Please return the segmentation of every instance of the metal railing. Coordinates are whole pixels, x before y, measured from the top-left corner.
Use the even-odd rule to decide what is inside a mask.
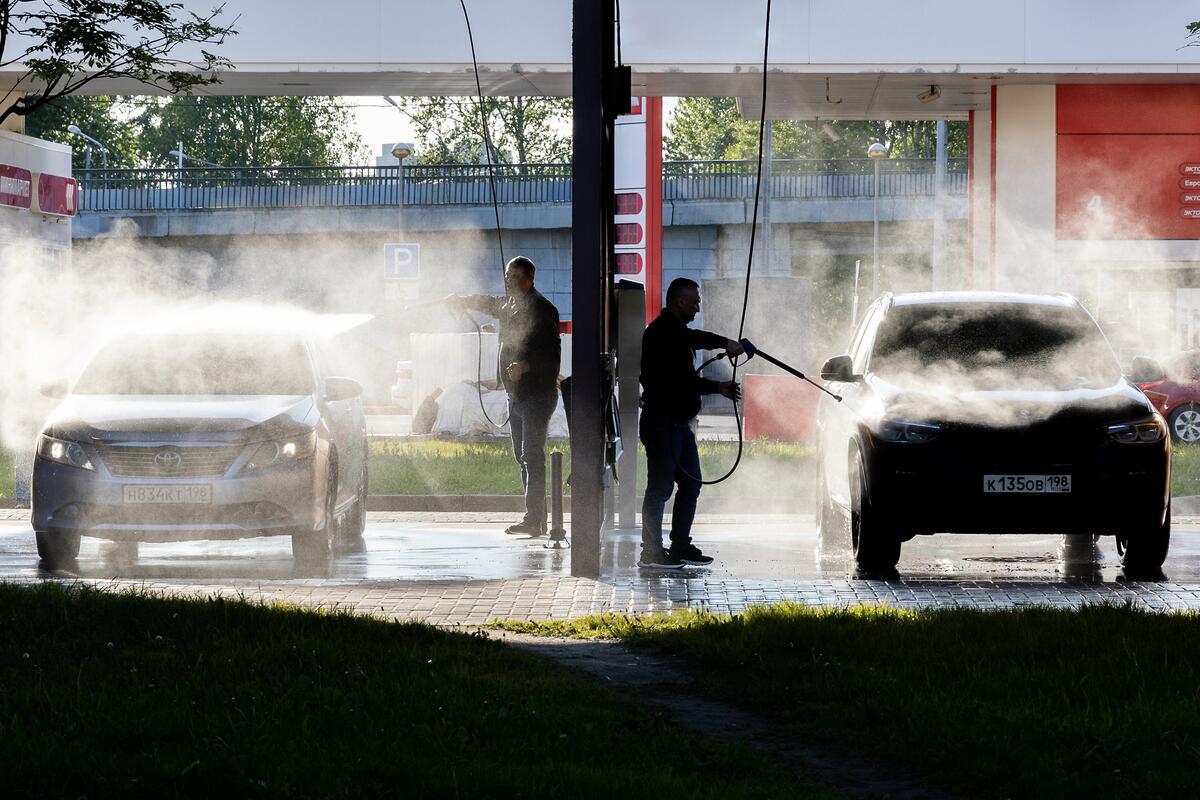
[[[492,191],[486,165],[439,164],[377,167],[256,167],[161,169],[93,169],[78,172],[81,211],[149,211],[319,207],[483,205],[491,203]],[[873,162],[868,159],[838,160],[778,160],[771,163],[770,195],[776,199],[865,198],[873,193]],[[735,200],[753,197],[756,164],[751,161],[684,161],[663,163],[663,195],[665,200]],[[495,188],[498,201],[507,204],[568,203],[571,199],[571,165],[556,164],[495,165]],[[880,196],[933,195],[934,186],[933,159],[891,159],[881,162]],[[949,195],[966,192],[966,159],[949,159],[945,187]]]

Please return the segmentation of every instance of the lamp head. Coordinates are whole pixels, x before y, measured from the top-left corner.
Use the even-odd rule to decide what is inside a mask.
[[[867,150],[867,156],[875,159],[887,157],[889,151],[886,145],[879,142],[875,142],[870,145]]]
[[[402,160],[412,154],[414,147],[412,143],[397,142],[392,145],[391,154],[398,159]]]
[[[73,124],[69,124],[67,127],[67,131],[72,134],[77,135],[82,135],[82,131],[77,125]]]

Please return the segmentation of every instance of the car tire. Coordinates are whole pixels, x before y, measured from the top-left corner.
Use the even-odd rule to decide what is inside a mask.
[[[319,529],[292,533],[292,554],[295,561],[307,564],[322,564],[328,562],[332,554],[332,549],[338,526],[335,512],[337,492],[337,479],[336,462],[330,457],[326,485],[325,510],[323,526]]]
[[[1168,554],[1170,541],[1171,515],[1169,501],[1163,522],[1147,529],[1126,535],[1118,534],[1116,538],[1117,549],[1122,567],[1128,571],[1155,573],[1159,571]]]
[[[870,499],[867,484],[865,466],[860,452],[856,449],[851,460],[850,477],[851,513],[850,518],[851,542],[855,563],[860,569],[874,572],[893,571],[899,560],[901,549],[901,541],[896,535],[882,526],[880,518]]]
[[[80,534],[55,530],[34,532],[39,556],[42,566],[48,569],[61,569],[73,566],[78,556],[81,538]]]
[[[346,552],[360,551],[364,545],[364,538],[368,489],[368,467],[364,460],[357,491],[356,499],[339,526],[339,547]]]
[[[1197,408],[1195,403],[1190,402],[1175,409],[1168,416],[1168,427],[1173,443],[1192,444],[1200,443],[1200,408]]]
[[[823,471],[819,471],[816,483],[815,516],[818,552],[819,556],[826,557],[834,555],[840,547],[844,549],[844,520],[840,511],[834,505],[829,493]]]

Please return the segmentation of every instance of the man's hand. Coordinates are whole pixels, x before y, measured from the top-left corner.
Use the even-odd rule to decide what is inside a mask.
[[[733,381],[724,381],[719,384],[718,392],[723,396],[734,401],[739,401],[741,398],[741,392],[740,385]]]
[[[741,355],[744,353],[744,349],[741,343],[736,340],[728,339],[726,343],[725,349],[728,355],[732,357],[736,357]]]
[[[513,362],[508,365],[506,369],[507,374],[510,379],[518,382],[522,379],[523,375],[529,371],[529,366],[527,362],[522,361],[520,362]]]
[[[443,302],[451,313],[458,315],[464,314],[466,310],[465,298],[455,294],[451,294],[446,296]]]

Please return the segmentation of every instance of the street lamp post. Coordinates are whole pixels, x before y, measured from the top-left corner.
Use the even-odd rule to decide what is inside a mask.
[[[879,228],[879,216],[878,209],[879,189],[880,161],[888,156],[888,149],[886,145],[877,142],[871,144],[867,150],[867,156],[873,161],[874,175],[873,204],[873,259],[872,292],[874,297],[878,297],[880,285]]]
[[[398,160],[398,188],[399,196],[398,203],[400,210],[401,224],[403,219],[404,193],[404,176],[403,171],[404,159],[412,154],[414,147],[412,143],[397,142],[392,145],[391,154]],[[395,99],[390,96],[382,96],[385,101],[403,114],[403,110]]]
[[[108,166],[108,149],[98,140],[85,133],[76,124],[69,124],[66,130],[73,135],[83,138],[87,144],[85,146],[85,172],[91,170],[91,157],[93,145],[101,152],[103,169],[107,170]]]

